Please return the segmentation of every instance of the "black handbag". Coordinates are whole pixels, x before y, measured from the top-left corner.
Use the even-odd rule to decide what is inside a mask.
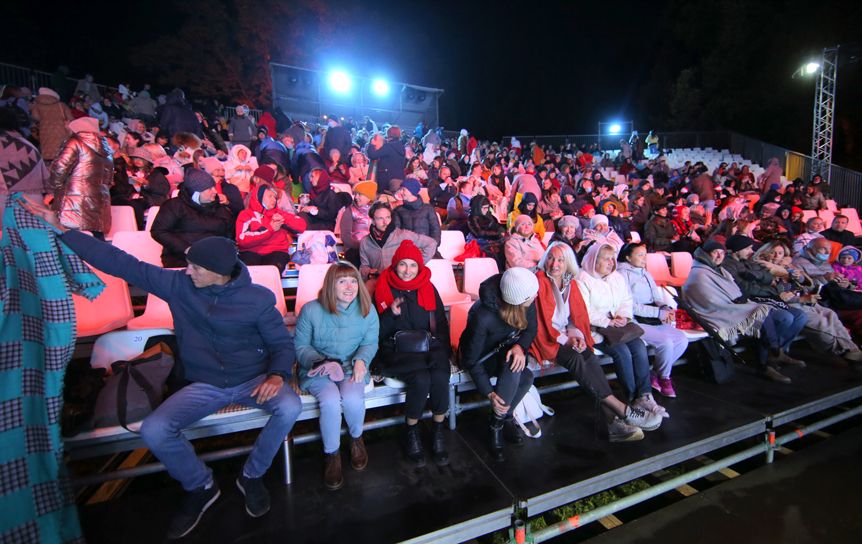
[[[624,344],[641,337],[644,333],[644,330],[634,322],[630,322],[622,327],[597,327],[597,331],[604,337],[604,341],[612,346]]]
[[[432,342],[436,331],[436,325],[434,317],[434,312],[429,311],[430,330],[416,329],[408,329],[397,331],[393,337],[395,351],[399,353],[426,353],[430,351]]]

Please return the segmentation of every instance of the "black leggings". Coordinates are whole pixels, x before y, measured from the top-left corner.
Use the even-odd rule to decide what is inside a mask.
[[[579,353],[570,346],[566,345],[559,348],[555,363],[569,370],[579,384],[592,394],[597,400],[601,401],[613,394],[598,359],[591,348],[586,348],[583,352]]]
[[[510,367],[510,363],[506,361],[506,352],[509,350],[501,350],[497,356],[486,362],[488,376],[497,376],[497,381],[495,391],[509,407],[506,417],[511,417],[515,406],[519,403],[527,393],[533,383],[533,373],[526,368],[519,372],[513,372]]]
[[[430,407],[433,415],[439,415],[447,413],[449,406],[449,393],[450,371],[449,358],[447,350],[432,350],[427,355],[419,354],[404,354],[381,350],[377,362],[384,366],[382,374],[404,381],[406,388],[405,415],[408,419],[420,419],[426,404],[426,399],[430,398]],[[426,361],[421,361],[422,357],[427,357]]]
[[[243,251],[239,253],[239,258],[248,266],[271,265],[276,266],[281,274],[289,261],[290,257],[288,253],[284,252],[273,252],[266,254],[261,254],[250,251]]]

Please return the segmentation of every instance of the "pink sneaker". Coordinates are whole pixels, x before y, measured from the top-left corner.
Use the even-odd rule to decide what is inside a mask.
[[[661,385],[658,376],[654,373],[650,372],[650,378],[651,388],[659,392],[661,392]]]
[[[670,377],[666,378],[658,378],[659,390],[660,394],[666,397],[673,398],[677,396],[673,387],[672,381]]]

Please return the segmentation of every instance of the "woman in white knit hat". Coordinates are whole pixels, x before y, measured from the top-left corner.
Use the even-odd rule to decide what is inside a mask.
[[[526,355],[536,335],[537,327],[535,300],[539,287],[537,278],[529,269],[515,266],[482,282],[479,291],[480,299],[470,310],[467,323],[459,343],[461,367],[469,372],[478,391],[491,401],[492,414],[490,422],[491,441],[490,448],[493,460],[504,461],[504,440],[520,445],[524,439],[513,420],[513,409],[526,394],[533,382],[533,376],[526,368]],[[496,386],[490,384],[493,376],[497,377]]]

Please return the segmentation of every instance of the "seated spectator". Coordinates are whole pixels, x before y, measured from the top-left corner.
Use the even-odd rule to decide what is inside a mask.
[[[852,246],[862,244],[862,237],[856,236],[853,232],[846,230],[849,223],[849,218],[843,214],[839,214],[834,216],[831,227],[819,233],[828,240],[839,243],[843,246]]]
[[[563,216],[560,205],[561,201],[558,188],[551,186],[543,190],[541,200],[537,206],[537,214],[545,220],[555,220]],[[552,182],[549,177],[544,183],[549,186]]]
[[[302,215],[308,225],[306,230],[334,230],[335,223],[340,209],[350,204],[350,196],[346,193],[336,193],[331,187],[330,180],[326,171],[320,168],[314,168],[309,172],[308,177],[310,184],[310,204],[302,209]]]
[[[441,229],[440,222],[433,206],[425,203],[419,198],[421,186],[417,179],[408,177],[404,180],[395,196],[401,200],[402,204],[393,210],[394,215],[393,219],[397,227],[415,232],[432,238],[439,245],[441,237],[440,233]]]
[[[827,208],[826,199],[821,192],[819,185],[809,184],[804,191],[801,198],[801,208],[804,210],[826,210]]]
[[[211,175],[215,182],[215,187],[219,202],[229,207],[235,219],[245,208],[243,200],[243,195],[237,187],[225,181],[225,163],[214,157],[208,157],[200,161],[202,169]]]
[[[537,207],[538,205],[538,199],[531,192],[527,192],[523,196],[515,209],[508,216],[507,226],[510,230],[515,226],[515,221],[519,216],[524,215],[528,216],[532,220],[534,231],[540,241],[543,240],[546,230],[544,225],[544,221],[538,213]]]
[[[720,266],[725,258],[725,248],[721,243],[711,240],[695,251],[692,269],[686,282],[682,288],[683,296],[695,314],[699,317],[730,345],[736,345],[739,336],[759,336],[758,357],[759,371],[765,378],[781,383],[790,383],[791,379],[779,372],[782,350],[786,349],[805,324],[805,319],[795,320],[791,313],[782,310],[774,311],[770,306],[747,300],[729,272]]]
[[[812,239],[792,261],[793,265],[798,267],[820,287],[820,295],[829,307],[838,310],[862,310],[862,292],[853,289],[853,285],[848,278],[834,269],[828,262],[832,249],[831,242],[823,237]]]
[[[536,307],[534,303],[538,290],[537,277],[527,269],[516,267],[489,278],[480,284],[479,299],[470,309],[466,325],[459,342],[460,366],[469,372],[479,393],[490,400],[492,413],[490,421],[490,451],[495,461],[504,462],[504,440],[521,445],[524,439],[513,420],[513,410],[527,393],[533,381],[533,374],[526,370],[526,355],[536,335],[537,328]],[[497,377],[496,386],[492,385],[490,379],[493,375]]]
[[[602,245],[606,244],[612,246],[615,251],[619,251],[625,243],[616,232],[610,229],[608,218],[600,214],[596,214],[590,220],[589,227],[583,231],[583,240],[587,243],[582,246],[581,252],[593,245]]]
[[[177,197],[167,200],[160,208],[151,228],[151,236],[163,246],[162,263],[165,268],[178,268],[187,266],[186,251],[193,243],[206,237],[215,236],[233,238],[235,231],[235,225],[230,209],[220,203],[215,188],[215,181],[211,176],[202,170],[191,168],[186,171]]]
[[[575,190],[568,184],[563,186],[560,193],[561,199],[560,206],[560,210],[564,215],[577,216],[578,212],[578,207],[575,198]]]
[[[125,171],[115,172],[114,185],[111,189],[111,205],[130,206],[134,209],[138,230],[143,230],[145,226],[144,217],[144,212],[152,206],[160,206],[170,197],[170,185],[161,168],[153,168],[153,156],[144,148],[136,148],[129,153],[128,160],[125,164]]]
[[[811,291],[812,283],[802,272],[791,264],[790,252],[784,244],[777,242],[770,242],[760,247],[749,259],[770,272],[770,279],[762,278],[760,284],[761,294],[784,301],[790,308],[801,311],[807,316],[807,323],[801,333],[816,352],[830,353],[843,357],[852,362],[862,362],[862,353],[854,342],[834,310],[819,304],[819,296]],[[747,285],[752,285],[752,281],[743,282]],[[737,285],[743,285],[737,280]]]
[[[821,233],[825,228],[825,223],[820,217],[812,217],[805,224],[805,232],[799,235],[794,239],[793,246],[793,254],[796,255],[800,254],[807,245],[812,241],[819,238],[823,238],[823,234]]]
[[[532,219],[527,215],[520,215],[515,219],[513,227],[504,247],[507,268],[520,267],[535,271],[539,261],[545,250],[534,230]]]
[[[337,148],[333,148],[329,150],[329,154],[325,161],[327,172],[332,182],[337,183],[349,183],[350,178],[348,165],[344,162],[341,161],[341,151]]]
[[[357,266],[360,260],[359,248],[362,239],[370,233],[371,219],[369,215],[371,203],[377,195],[377,184],[370,181],[364,181],[356,184],[353,189],[353,204],[345,209],[341,214],[340,229],[342,242],[345,248],[345,259]]]
[[[406,162],[405,145],[400,141],[401,131],[398,126],[392,126],[387,129],[386,139],[379,133],[374,136],[366,150],[369,159],[377,161],[376,180],[381,191],[389,190],[392,179],[402,179]]]
[[[862,287],[862,250],[856,247],[848,246],[841,249],[839,253],[836,262],[832,264],[834,270],[849,280],[857,289]]]
[[[432,450],[435,463],[440,467],[449,463],[445,437],[445,418],[449,404],[450,354],[449,326],[441,297],[431,282],[431,271],[426,267],[420,250],[410,240],[404,240],[395,253],[390,267],[382,271],[375,289],[374,298],[380,321],[380,346],[373,364],[374,373],[396,378],[406,383],[405,415],[407,428],[406,437],[406,450],[408,459],[419,467],[424,466],[425,458],[422,449],[419,423],[429,396],[433,421]],[[399,346],[396,334],[401,331],[427,331],[431,336],[429,351],[415,352],[404,346]]]
[[[557,222],[556,228],[550,240],[550,243],[559,242],[566,244],[577,254],[583,243],[580,239],[582,233],[581,228],[581,224],[578,220],[578,218],[571,215],[567,215],[560,218]]]
[[[305,231],[306,223],[301,217],[279,210],[277,206],[277,190],[265,185],[258,185],[250,196],[249,207],[240,213],[236,222],[236,235],[240,259],[247,265],[275,265],[281,274],[290,259],[289,249],[293,242],[292,233],[300,233]]]
[[[350,160],[351,165],[348,172],[349,176],[348,182],[354,186],[358,183],[367,180],[369,175],[369,162],[367,157],[361,152],[356,151],[351,154]]]
[[[341,466],[340,441],[342,414],[347,425],[350,438],[350,452],[351,466],[358,471],[364,470],[368,462],[368,457],[362,436],[365,413],[365,388],[371,378],[367,370],[377,351],[379,338],[379,321],[370,296],[363,284],[356,268],[348,263],[340,262],[329,267],[317,299],[303,306],[296,324],[295,341],[300,387],[314,396],[319,404],[319,420],[325,458],[324,485],[331,490],[340,489],[344,483]]]
[[[469,180],[458,182],[458,193],[450,199],[447,204],[446,217],[447,217],[446,230],[456,230],[460,231],[466,235],[469,231],[467,225],[470,214],[470,201],[476,193],[473,182]]]
[[[652,430],[660,425],[661,417],[644,410],[628,406],[614,396],[593,350],[593,341],[587,311],[575,278],[579,270],[572,250],[566,243],[556,242],[551,244],[539,263],[539,271],[535,273],[540,284],[536,301],[537,333],[529,351],[538,361],[550,361],[570,371],[574,377],[599,403],[606,420],[609,440],[613,442],[641,440],[643,436],[641,429]]]
[[[504,252],[505,229],[493,214],[489,200],[484,195],[475,195],[471,201],[470,214],[467,225],[469,233],[466,238],[467,243],[475,240],[485,254],[495,259],[501,269],[505,267]]]
[[[671,221],[668,217],[668,207],[666,202],[663,201],[652,206],[652,217],[646,222],[644,239],[649,250],[654,253],[663,252],[670,252],[672,244],[680,239]]]
[[[650,366],[645,344],[640,337],[616,342],[607,338],[601,333],[601,329],[610,327],[619,328],[628,326],[633,320],[633,299],[625,279],[616,269],[616,248],[607,244],[593,244],[587,251],[582,262],[582,267],[577,277],[577,282],[586,306],[593,336],[598,348],[613,359],[618,378],[626,396],[625,400],[633,406],[663,417],[669,417],[667,411],[656,403],[651,393]]]
[[[658,287],[654,279],[646,267],[647,249],[643,243],[630,243],[623,247],[618,258],[619,270],[632,294],[634,319],[644,331],[642,339],[647,345],[655,348],[653,370],[650,375],[651,387],[666,397],[676,397],[671,377],[673,365],[684,353],[689,345],[686,334],[675,327],[675,313],[676,303],[668,292]]]
[[[672,246],[672,251],[688,252],[691,253],[702,242],[701,233],[698,232],[697,227],[691,220],[691,213],[690,208],[684,205],[678,205],[673,208],[673,218],[671,222],[679,238]]]
[[[371,225],[369,235],[362,239],[360,243],[360,270],[363,280],[375,279],[383,270],[391,266],[394,253],[404,240],[411,240],[422,252],[424,262],[431,260],[436,252],[437,248],[436,242],[431,238],[405,229],[397,228],[392,220],[392,211],[389,205],[381,202],[375,202],[370,209]]]
[[[430,203],[440,215],[442,219],[446,219],[446,209],[451,198],[457,195],[458,188],[451,174],[451,168],[445,165],[440,168],[439,177],[436,181],[429,179],[428,192]]]
[[[247,146],[239,144],[235,144],[231,146],[229,157],[225,169],[225,177],[228,182],[238,188],[244,196],[250,191],[250,184],[253,173],[259,166],[257,160],[251,153]]]

